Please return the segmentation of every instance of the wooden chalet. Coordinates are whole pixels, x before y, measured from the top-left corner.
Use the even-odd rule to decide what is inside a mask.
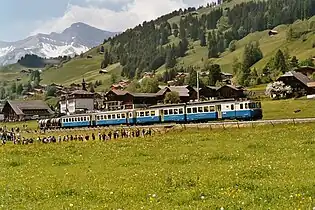
[[[298,93],[301,95],[306,95],[304,94],[310,95],[315,93],[315,89],[313,85],[314,83],[314,81],[309,78],[305,75],[300,72],[290,71],[282,75],[277,79],[277,81],[281,81],[286,85],[292,86],[291,87],[294,93]]]
[[[244,90],[242,88],[236,87],[232,85],[225,85],[217,89],[217,94],[218,98],[234,98],[236,99],[245,97]]]
[[[118,90],[114,89],[112,90],[111,90],[105,94],[105,98],[107,102],[112,101],[122,102],[122,105],[153,105],[157,104],[157,98],[155,93],[133,93],[126,91]]]
[[[157,99],[158,97],[158,101],[164,101],[164,100],[166,93],[171,92],[178,92],[180,99],[181,102],[187,102],[192,101],[197,99],[197,91],[192,87],[188,85],[184,85],[186,86],[159,86],[160,90],[156,94]]]
[[[302,67],[297,67],[293,69],[293,71],[302,73],[303,74],[306,76],[311,76],[315,71],[315,67],[307,66],[300,66]]]
[[[46,118],[51,116],[54,114],[52,110],[50,108],[45,102],[40,100],[20,101],[12,101],[8,100],[5,104],[2,111],[3,111],[4,119],[6,121],[15,121],[28,120],[36,118]]]

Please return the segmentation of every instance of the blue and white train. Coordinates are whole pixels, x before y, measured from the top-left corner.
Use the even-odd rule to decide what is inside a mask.
[[[227,99],[221,100],[187,103],[151,106],[145,109],[130,109],[92,113],[69,115],[58,118],[42,120],[39,121],[39,128],[65,128],[88,127],[113,126],[116,125],[146,125],[150,124],[173,123],[207,122],[209,121],[224,120],[255,120],[262,119],[262,109],[261,102],[249,100],[237,101],[233,99]]]

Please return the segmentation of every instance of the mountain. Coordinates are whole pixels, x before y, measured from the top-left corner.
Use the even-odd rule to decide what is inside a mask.
[[[104,39],[111,37],[119,33],[113,32],[105,31],[95,28],[83,23],[79,22],[73,24],[68,28],[61,33],[39,34],[26,38],[26,39],[14,42],[0,42],[0,65],[4,65],[16,63],[20,58],[27,54],[35,54],[41,57],[45,57],[47,58],[68,55],[80,54],[81,52],[85,52],[90,49],[102,43]]]

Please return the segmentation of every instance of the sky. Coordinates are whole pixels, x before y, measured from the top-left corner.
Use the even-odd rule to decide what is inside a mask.
[[[213,0],[1,0],[0,13],[0,41],[16,41],[38,33],[42,33],[61,32],[73,23],[82,22],[101,29],[114,32],[122,31],[135,26],[145,21],[151,20],[180,8],[186,8],[190,6],[197,7],[201,5],[205,5]]]

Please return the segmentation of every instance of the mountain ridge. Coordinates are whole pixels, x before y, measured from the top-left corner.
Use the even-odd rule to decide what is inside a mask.
[[[113,32],[102,30],[81,22],[77,22],[72,24],[67,28],[60,33],[53,32],[49,34],[40,33],[14,42],[10,42],[0,41],[0,66],[16,63],[20,58],[27,54],[34,54],[46,58],[56,57],[65,55],[70,56],[75,54],[79,54],[85,52],[94,47],[102,43],[104,39],[114,36],[120,32]]]

